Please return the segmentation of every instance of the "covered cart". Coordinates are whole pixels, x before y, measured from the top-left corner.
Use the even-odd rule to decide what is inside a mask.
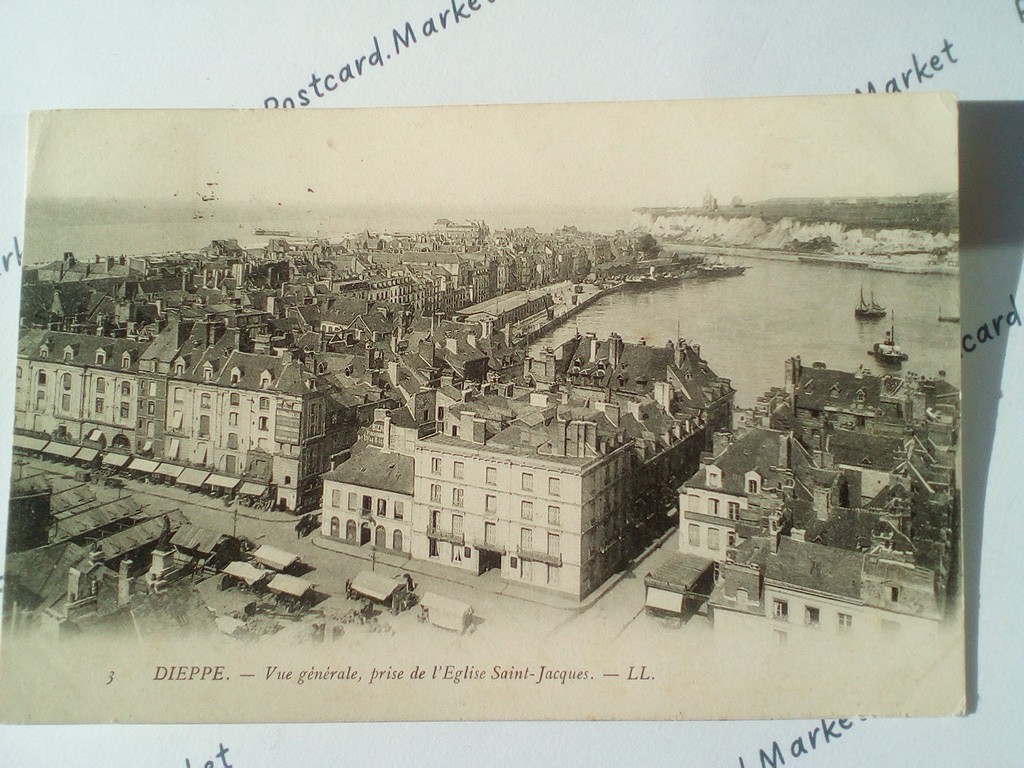
[[[258,593],[265,587],[273,572],[257,568],[250,563],[242,561],[233,561],[224,567],[220,588],[224,589],[235,584],[243,585],[248,589]]]
[[[253,552],[252,557],[258,564],[279,572],[283,572],[295,566],[299,561],[299,557],[294,554],[278,548],[266,545],[261,545]]]
[[[291,607],[304,606],[308,607],[314,604],[316,600],[315,585],[307,580],[294,576],[278,573],[268,582],[268,589],[277,596],[280,602]]]
[[[389,607],[392,613],[396,614],[411,607],[415,602],[414,592],[416,585],[408,574],[397,575],[392,578],[373,572],[363,571],[356,575],[353,579],[346,581],[346,596],[350,599],[357,599],[364,598],[376,603]]]
[[[429,623],[439,627],[463,633],[472,625],[473,608],[468,604],[430,592],[425,592],[419,602],[421,608],[420,621]]]

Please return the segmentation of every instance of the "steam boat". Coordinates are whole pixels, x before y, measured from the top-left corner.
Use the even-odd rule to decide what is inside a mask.
[[[877,362],[884,365],[899,366],[903,362],[909,359],[909,355],[900,348],[896,343],[895,339],[894,322],[890,330],[886,332],[884,341],[875,343],[869,354],[873,355]]]

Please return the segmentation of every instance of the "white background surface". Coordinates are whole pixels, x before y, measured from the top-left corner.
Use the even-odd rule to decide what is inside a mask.
[[[524,0],[484,1],[473,17],[424,40],[316,102],[319,107],[650,99],[848,93],[872,80],[876,87],[940,50],[947,39],[957,60],[920,86],[912,74],[910,90],[950,90],[964,100],[1024,100],[1024,27],[1014,1],[865,3],[528,2]],[[264,97],[293,95],[315,71],[321,76],[368,52],[376,34],[384,51],[391,47],[391,30],[451,7],[442,0],[395,2],[100,2],[7,2],[0,16],[0,256],[22,240],[25,119],[30,110],[60,108],[261,107]],[[0,766],[185,766],[201,766],[224,744],[234,768],[280,765],[381,765],[432,766],[455,764],[593,766],[635,764],[692,766],[758,766],[757,752],[777,739],[784,750],[815,723],[621,723],[30,727],[0,727]],[[1024,328],[964,355],[965,519],[969,602],[981,595],[969,641],[973,714],[960,719],[859,721],[839,739],[785,765],[814,766],[1020,764],[1024,737],[1019,726],[1024,681],[1017,588],[1024,541],[1015,491],[1019,483]],[[962,134],[962,155],[970,160],[962,178],[964,331],[1009,308],[1007,297],[1018,284],[1024,237],[1024,109],[970,111],[972,132]],[[17,268],[0,275],[0,359],[13,360],[16,344]],[[14,366],[2,366],[0,378],[0,498],[6,498]]]

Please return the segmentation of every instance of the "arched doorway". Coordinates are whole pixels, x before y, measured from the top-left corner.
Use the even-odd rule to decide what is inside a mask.
[[[131,440],[123,434],[118,434],[113,439],[111,443],[111,447],[126,450],[131,450]]]
[[[356,524],[354,520],[348,520],[346,523],[346,539],[351,542],[354,542],[356,538]]]
[[[403,539],[401,530],[396,529],[393,534],[393,544],[392,549],[396,551],[402,551],[403,547]]]
[[[386,529],[382,526],[377,526],[375,530],[375,539],[374,544],[379,549],[387,548],[387,540]]]
[[[338,538],[340,533],[340,521],[338,517],[332,517],[330,524],[330,536],[333,538]]]
[[[369,523],[365,523],[361,526],[360,533],[360,545],[364,545],[370,542],[372,537],[372,532],[371,527]]]

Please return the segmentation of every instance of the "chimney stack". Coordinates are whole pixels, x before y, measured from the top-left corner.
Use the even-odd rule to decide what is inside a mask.
[[[781,468],[790,468],[790,437],[788,433],[783,433],[779,435],[779,456],[777,466]]]

